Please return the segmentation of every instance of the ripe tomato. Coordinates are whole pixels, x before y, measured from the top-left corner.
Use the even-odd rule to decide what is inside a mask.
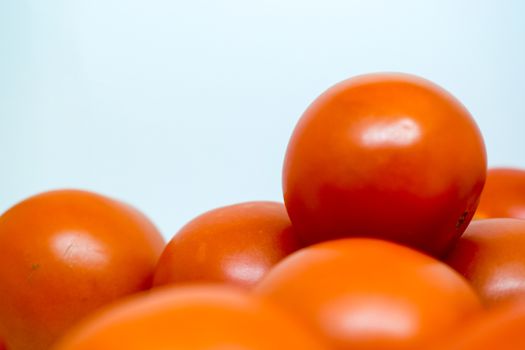
[[[47,349],[55,339],[80,318],[102,305],[126,295],[150,288],[155,265],[164,245],[163,238],[149,220],[135,209],[118,201],[88,192],[72,190],[63,190],[41,194],[25,200],[4,213],[0,218],[0,336],[6,341],[9,350]]]
[[[254,289],[257,294],[267,297],[298,316],[313,332],[325,338],[331,348],[335,350],[359,349],[391,350],[424,349],[445,334],[464,322],[470,317],[481,310],[481,304],[477,296],[462,277],[443,263],[409,248],[385,241],[353,238],[327,242],[309,247],[289,256],[268,273]]]
[[[400,242],[436,255],[444,253],[463,232],[474,214],[485,179],[486,169],[486,157],[483,139],[469,112],[449,93],[428,81],[413,76],[397,74],[373,74],[350,79],[332,87],[314,101],[301,118],[288,145],[283,172],[283,184],[285,203],[292,222],[303,240],[308,244],[331,239],[352,236],[374,237]]]
[[[169,243],[161,257],[155,275],[155,285],[161,285],[171,283],[200,282],[212,282],[229,283],[245,287],[250,287],[255,283],[275,264],[286,256],[299,248],[295,235],[283,204],[272,202],[250,202],[219,208],[208,212],[194,219],[180,230]]]
[[[6,348],[4,343],[0,338],[0,350],[6,350]]]
[[[207,350],[216,349],[270,350],[281,349],[326,350],[317,339],[312,336],[303,328],[290,319],[288,315],[261,300],[254,297],[226,287],[192,286],[194,287],[166,287],[142,296],[137,296],[93,316],[66,336],[53,350],[65,350],[124,349],[128,350],[161,349]]]
[[[480,295],[489,305],[518,298],[525,298],[525,220],[508,219],[491,219],[477,220],[471,223],[462,237],[446,259],[447,263],[468,279]]]
[[[474,218],[500,218],[505,217],[525,219],[525,170],[506,168],[494,168],[488,170],[486,183],[481,196],[480,203]]]
[[[488,312],[474,322],[461,329],[459,333],[453,339],[446,341],[434,350],[521,350],[525,349],[525,339],[524,335],[525,325],[525,303],[515,303],[503,305]]]

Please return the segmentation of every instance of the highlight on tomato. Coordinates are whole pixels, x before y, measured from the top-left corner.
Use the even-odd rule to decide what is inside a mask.
[[[392,350],[425,349],[450,332],[467,322],[483,309],[479,298],[465,280],[456,272],[442,262],[404,246],[381,240],[352,238],[326,242],[303,249],[286,258],[264,277],[254,290],[256,294],[265,297],[292,313],[308,327],[312,333],[324,339],[329,347],[334,350],[361,349]]]
[[[525,220],[506,218],[500,219],[488,219],[476,220],[470,224],[465,233],[445,260],[448,264],[465,277],[470,282],[477,292],[488,305],[492,305],[517,299],[525,298]]]
[[[298,240],[282,203],[261,201],[242,203],[223,207],[206,212],[191,221],[176,233],[165,249],[156,268],[155,285],[203,282],[214,283],[225,283],[250,288],[279,261],[299,248]]]
[[[45,350],[71,326],[94,310],[121,297],[150,288],[156,263],[164,246],[164,240],[156,228],[142,213],[128,205],[116,200],[90,192],[75,190],[59,190],[40,194],[24,200],[7,211],[0,218],[0,338],[4,339],[9,350]]]
[[[359,76],[344,81],[330,88],[314,101],[299,120],[288,145],[283,170],[283,187],[285,204],[293,224],[304,243],[310,244],[332,239],[355,236],[380,238],[401,243],[438,256],[443,255],[461,235],[473,217],[486,177],[486,156],[483,138],[474,120],[466,108],[448,92],[430,81],[412,75],[384,73]]]
[[[166,287],[157,289],[149,293],[134,297],[98,312],[87,319],[63,338],[52,350],[64,350],[124,349],[129,350],[160,349],[202,350],[221,349],[265,350],[288,349],[315,350],[329,350],[316,338],[284,312],[265,301],[236,289],[224,286],[203,286]]]

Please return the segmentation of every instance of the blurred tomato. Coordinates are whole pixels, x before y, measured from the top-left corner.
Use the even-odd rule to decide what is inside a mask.
[[[181,229],[173,238],[166,248],[160,259],[155,276],[155,284],[160,285],[172,283],[199,282],[210,282],[229,283],[245,287],[250,287],[255,283],[275,264],[289,254],[298,249],[297,239],[291,228],[291,224],[283,204],[272,202],[249,202],[220,208],[208,212],[194,219]]]
[[[505,217],[525,219],[525,170],[506,168],[494,168],[488,170],[487,175],[486,183],[481,196],[480,203],[474,218],[501,218]]]
[[[461,328],[456,335],[449,339],[439,346],[434,350],[521,350],[525,349],[525,303],[517,304],[506,304],[490,311],[483,315],[476,321]]]
[[[480,295],[488,304],[492,304],[517,298],[525,298],[525,220],[513,219],[485,219],[472,222],[461,239],[446,259],[447,263],[468,279]]]
[[[80,318],[102,305],[126,295],[150,288],[156,262],[163,248],[164,242],[158,231],[148,219],[136,210],[120,202],[88,192],[72,190],[63,190],[45,193],[30,198],[13,207],[0,217],[0,336],[4,338],[10,350],[47,349],[55,339]]]
[[[328,242],[306,248],[286,258],[264,277],[255,289],[256,294],[267,297],[295,314],[309,326],[313,333],[323,336],[333,350],[361,349],[388,350],[424,349],[481,310],[481,305],[477,296],[462,277],[446,265],[428,256],[408,248],[385,241],[355,238]]]
[[[304,329],[290,319],[288,315],[261,300],[238,291],[217,286],[213,287],[171,287],[163,288],[142,296],[138,296],[96,314],[70,333],[53,350],[87,350],[100,349],[153,350],[175,349],[188,350],[234,349],[251,350],[270,350],[283,349],[319,350],[326,349]]]
[[[6,348],[4,343],[0,338],[0,350],[6,350]]]
[[[341,82],[325,92],[309,107],[300,120],[289,142],[283,169],[283,184],[285,203],[292,222],[305,243],[311,243],[348,236],[367,236],[396,241],[418,248],[435,255],[443,254],[464,231],[474,214],[485,179],[486,159],[484,143],[477,126],[467,110],[454,97],[433,83],[413,76],[398,74],[374,74],[354,78]]]

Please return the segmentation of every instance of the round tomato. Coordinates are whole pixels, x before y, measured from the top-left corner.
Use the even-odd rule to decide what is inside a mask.
[[[155,285],[161,285],[171,283],[200,282],[210,282],[229,283],[245,287],[250,287],[255,283],[275,264],[286,256],[299,248],[295,235],[283,204],[272,202],[248,202],[224,207],[210,211],[194,219],[181,229],[169,243],[162,255],[158,264],[155,276]]]
[[[525,325],[525,303],[515,303],[503,305],[488,312],[471,324],[461,328],[458,334],[434,349],[437,350],[521,350],[525,349],[525,339],[524,335]]]
[[[4,213],[0,218],[0,333],[10,350],[46,349],[70,326],[88,313],[102,305],[129,294],[150,288],[156,262],[164,246],[163,238],[151,222],[135,209],[118,201],[88,192],[72,190],[63,190],[44,193],[25,200]]]
[[[482,308],[478,297],[462,277],[443,263],[409,248],[385,241],[353,238],[326,242],[303,249],[285,259],[266,275],[254,289],[257,294],[268,298],[297,316],[316,334],[324,338],[333,350],[361,349],[390,350],[423,349],[467,320]]]
[[[481,196],[480,203],[474,217],[479,219],[484,218],[501,218],[505,217],[525,219],[525,170],[506,168],[494,168],[488,170],[487,175],[486,183]]]
[[[292,222],[304,243],[313,243],[336,238],[355,236],[373,237],[400,242],[436,255],[442,255],[463,232],[474,214],[486,176],[486,158],[484,142],[476,124],[466,109],[451,95],[431,82],[413,76],[397,74],[374,74],[349,79],[327,90],[307,109],[297,125],[289,143],[283,168],[283,186],[285,203]]]
[[[525,220],[506,218],[508,219],[492,219],[476,220],[470,224],[465,233],[446,259],[447,263],[468,279],[480,295],[489,305],[518,298],[525,298]]]
[[[327,350],[303,328],[297,324],[286,314],[263,301],[239,291],[217,286],[166,287],[142,296],[138,296],[93,315],[65,337],[53,350],[125,349],[130,350],[157,349],[206,350],[217,349],[270,350],[280,349]]]

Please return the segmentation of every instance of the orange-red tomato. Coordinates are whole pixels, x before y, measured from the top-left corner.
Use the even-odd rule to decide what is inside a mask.
[[[72,190],[63,190],[44,193],[23,201],[0,216],[0,336],[5,340],[9,350],[47,349],[55,339],[79,319],[100,306],[128,294],[144,290],[151,286],[154,269],[164,245],[163,238],[151,222],[135,209],[118,201],[88,192]]]
[[[434,350],[521,350],[525,349],[525,339],[524,335],[525,325],[525,303],[513,303],[504,305],[488,312],[471,324],[461,328],[451,339],[446,341]]]
[[[451,95],[431,82],[413,76],[397,74],[374,74],[353,78],[342,82],[329,89],[310,106],[299,121],[288,146],[283,171],[283,186],[285,203],[292,222],[303,240],[308,244],[331,239],[352,236],[374,237],[400,242],[436,255],[442,255],[464,231],[475,212],[486,176],[486,157],[484,143],[477,126],[467,110]]]
[[[474,217],[478,219],[485,218],[501,218],[505,217],[525,219],[525,170],[508,168],[492,168],[487,171],[487,176],[486,183],[481,196],[480,203]]]
[[[249,202],[220,208],[208,212],[196,218],[183,227],[173,238],[168,245],[160,258],[155,275],[155,285],[162,285],[172,283],[203,282],[213,282],[234,284],[239,286],[250,287],[255,283],[275,264],[289,254],[298,249],[298,242],[283,204],[272,202]]]
[[[324,338],[333,350],[361,349],[390,350],[424,349],[481,310],[481,304],[478,297],[462,277],[443,263],[419,252],[387,241],[354,238],[326,242],[303,249],[286,258],[264,277],[255,289],[255,293],[267,297],[296,315],[316,334]]]
[[[320,342],[294,321],[288,315],[257,298],[223,286],[201,287],[170,287],[162,288],[145,295],[136,297],[94,315],[70,333],[56,346],[53,350],[87,350],[100,349],[153,350],[170,349],[193,350],[229,349],[258,350],[294,349],[309,350],[327,350]]]
[[[471,223],[462,237],[446,259],[447,263],[468,279],[482,298],[489,304],[493,304],[518,298],[525,298],[525,220],[506,218],[508,219],[489,219],[477,220]]]

